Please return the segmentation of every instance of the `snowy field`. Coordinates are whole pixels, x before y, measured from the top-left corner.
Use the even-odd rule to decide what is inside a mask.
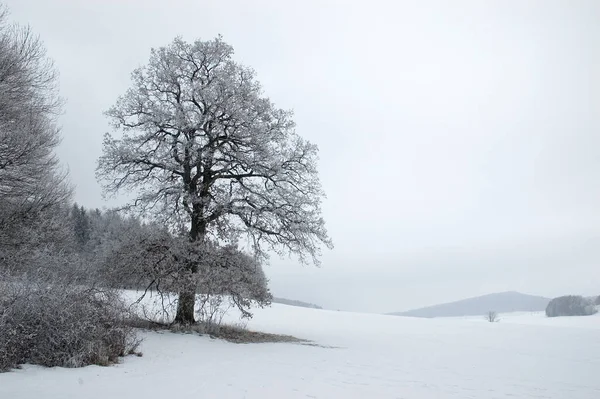
[[[0,374],[0,399],[106,399],[155,397],[160,398],[411,398],[538,398],[591,399],[600,398],[600,316],[547,319],[541,314],[501,314],[499,323],[488,323],[483,318],[421,319],[298,308],[284,305],[273,305],[270,309],[257,310],[248,328],[268,332],[288,334],[314,341],[318,346],[285,343],[271,344],[233,344],[200,336],[168,333],[144,333],[143,357],[128,357],[119,365],[104,368],[94,366],[81,369],[51,369],[29,366],[13,372]]]

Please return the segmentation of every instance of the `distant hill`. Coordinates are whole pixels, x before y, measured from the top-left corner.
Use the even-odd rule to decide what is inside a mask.
[[[274,303],[284,304],[287,305],[301,307],[317,309],[321,309],[323,308],[319,306],[314,304],[301,301],[297,300],[293,300],[282,298],[278,298],[276,297],[272,299],[273,304]]]
[[[429,318],[438,317],[453,317],[483,315],[490,311],[494,311],[498,313],[502,313],[522,311],[544,311],[550,300],[550,298],[528,295],[512,291],[508,292],[496,293],[428,307],[402,312],[388,313],[392,315]]]

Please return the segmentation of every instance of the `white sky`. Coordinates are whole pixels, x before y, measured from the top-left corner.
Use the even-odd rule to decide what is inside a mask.
[[[265,91],[278,106],[295,110],[298,133],[319,145],[321,178],[328,196],[323,213],[336,248],[324,254],[322,268],[300,267],[293,261],[273,258],[267,269],[275,295],[315,302],[327,308],[380,312],[394,311],[498,291],[513,290],[551,296],[569,293],[600,294],[600,23],[600,1],[505,0],[493,1],[345,1],[71,0],[7,0],[14,22],[29,23],[42,37],[61,74],[61,90],[68,101],[62,121],[64,139],[59,152],[77,186],[76,201],[88,207],[104,207],[94,173],[103,134],[110,128],[102,114],[128,88],[130,71],[148,61],[150,48],[166,45],[178,34],[187,40],[210,39],[220,33],[236,50],[236,59],[256,69]]]

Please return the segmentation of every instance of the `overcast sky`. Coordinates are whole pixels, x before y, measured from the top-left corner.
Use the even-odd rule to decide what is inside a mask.
[[[76,200],[87,207],[105,207],[94,172],[104,132],[110,129],[102,113],[128,88],[131,70],[147,62],[151,48],[166,45],[178,34],[187,40],[210,39],[219,34],[236,49],[235,59],[255,69],[267,95],[281,108],[294,109],[298,133],[320,146],[320,173],[327,196],[323,212],[336,249],[325,252],[321,269],[298,266],[295,261],[273,258],[266,270],[275,295],[315,302],[327,308],[379,312],[395,311],[493,292],[512,290],[550,296],[568,293],[600,295],[600,1],[505,1],[353,1],[63,0],[7,0],[14,21],[29,24],[42,37],[61,74],[61,92],[68,101],[62,118],[63,140],[59,153],[77,187]]]

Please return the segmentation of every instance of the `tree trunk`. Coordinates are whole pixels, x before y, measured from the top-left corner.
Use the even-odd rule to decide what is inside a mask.
[[[180,324],[187,325],[195,323],[194,313],[195,301],[195,290],[185,290],[181,292],[180,291],[179,296],[177,310],[175,321],[176,324]]]
[[[177,311],[174,323],[187,325],[195,323],[195,313],[196,285],[195,283],[190,287],[189,285],[180,291],[178,301]],[[206,230],[206,224],[198,221],[199,219],[200,209],[195,209],[194,217],[192,217],[192,220],[190,232],[190,242],[200,242],[204,241]],[[198,272],[198,267],[194,264],[188,266],[193,275]]]

